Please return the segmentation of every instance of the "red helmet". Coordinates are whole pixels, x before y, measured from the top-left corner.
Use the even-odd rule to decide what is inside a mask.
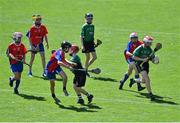
[[[152,43],[153,39],[153,37],[149,36],[145,36],[143,40],[143,42],[146,42],[144,43],[148,42]]]
[[[71,53],[69,54],[78,53],[79,49],[80,48],[76,45],[72,45],[69,52]]]

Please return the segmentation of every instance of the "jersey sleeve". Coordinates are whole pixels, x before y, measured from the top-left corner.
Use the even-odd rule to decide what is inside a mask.
[[[57,60],[58,61],[62,61],[62,58],[60,54],[58,53],[56,53],[55,57]]]
[[[57,51],[55,55],[55,58],[58,60],[56,61],[65,62],[65,58],[64,53],[61,52],[63,51]]]
[[[33,36],[34,32],[32,26],[28,32],[27,33],[29,39],[30,37],[30,40]]]
[[[23,45],[23,55],[25,55],[27,51],[26,47]]]
[[[130,52],[131,50],[131,42],[128,42],[126,51]]]
[[[6,51],[7,56],[10,52],[10,47],[12,46],[9,45],[6,50]]]
[[[46,26],[43,26],[43,36],[47,35],[48,33]]]
[[[85,26],[83,24],[81,31],[81,37],[84,37],[85,35]]]

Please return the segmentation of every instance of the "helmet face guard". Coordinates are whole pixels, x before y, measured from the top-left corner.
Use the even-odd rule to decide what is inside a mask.
[[[151,46],[153,41],[153,38],[150,36],[145,36],[143,40],[144,44],[147,46]]]
[[[68,41],[63,41],[61,44],[61,46],[62,50],[66,53],[68,53],[70,48],[71,48],[71,43],[67,42]]]
[[[42,19],[41,15],[33,15],[32,18],[34,22],[35,25],[40,26],[41,25],[41,21]]]
[[[93,14],[91,13],[87,13],[85,14],[85,18],[87,22],[88,23],[92,23],[93,18]]]
[[[86,20],[87,18],[92,19],[93,19],[93,14],[91,13],[86,13],[85,16]]]
[[[12,37],[14,42],[17,44],[19,44],[21,41],[22,36],[23,36],[21,32],[15,32],[13,33],[13,37]]]
[[[152,44],[152,42],[145,42],[143,43],[147,46],[151,46]]]
[[[138,36],[136,32],[132,32],[129,36],[129,37],[132,42],[136,42],[138,40]]]
[[[134,37],[130,38],[131,41],[134,42],[138,41],[138,37]]]

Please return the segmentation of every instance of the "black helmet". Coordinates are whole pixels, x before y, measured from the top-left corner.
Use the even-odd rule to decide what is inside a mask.
[[[64,41],[61,43],[61,47],[62,49],[69,48],[71,47],[71,43],[68,42],[68,41]]]
[[[91,13],[86,13],[85,16],[85,18],[90,17],[88,18],[93,18],[93,14]]]

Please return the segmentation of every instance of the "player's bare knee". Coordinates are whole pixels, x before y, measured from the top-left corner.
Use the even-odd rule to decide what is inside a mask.
[[[132,73],[132,69],[128,69],[127,75],[128,73],[129,77]]]
[[[127,74],[130,76],[132,73],[132,71],[128,71]]]
[[[64,82],[67,82],[67,78],[66,74],[64,74],[63,79]]]
[[[19,73],[15,73],[15,77],[14,75],[15,80],[20,80],[21,77]]]

